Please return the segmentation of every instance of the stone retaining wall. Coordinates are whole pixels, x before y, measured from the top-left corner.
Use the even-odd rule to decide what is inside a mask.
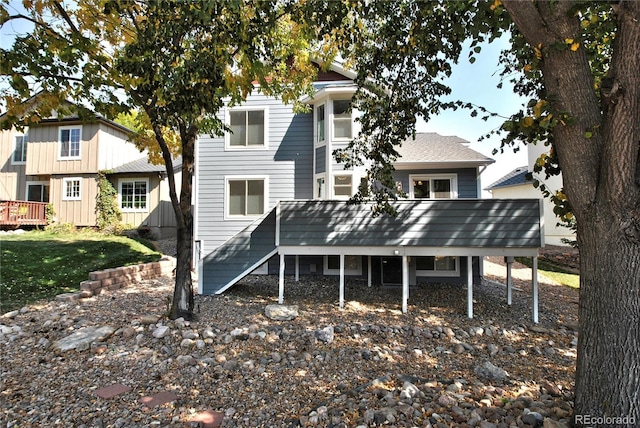
[[[100,294],[104,291],[112,291],[124,288],[139,281],[152,279],[171,274],[175,268],[175,258],[165,256],[160,261],[129,266],[114,268],[89,273],[89,279],[80,283],[80,291],[75,293],[67,293],[56,296],[56,300],[63,301],[71,301],[94,296]]]

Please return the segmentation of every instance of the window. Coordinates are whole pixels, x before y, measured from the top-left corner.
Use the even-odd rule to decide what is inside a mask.
[[[458,258],[453,256],[428,256],[424,257],[416,257],[416,276],[459,276],[459,267]]]
[[[316,108],[317,131],[317,142],[321,142],[325,141],[325,105],[321,105]]]
[[[228,134],[227,146],[231,148],[240,148],[244,147],[253,148],[262,148],[266,147],[266,111],[262,109],[260,110],[229,110],[229,124],[232,132]]]
[[[148,179],[120,179],[119,184],[120,209],[123,211],[148,211]]]
[[[62,200],[81,200],[81,178],[63,178],[63,185]]]
[[[352,175],[334,175],[334,184],[333,182],[334,197],[343,199],[348,198],[352,196]]]
[[[24,164],[26,161],[26,157],[27,135],[20,135],[15,137],[15,142],[13,155],[12,160],[12,164]]]
[[[348,139],[352,138],[352,122],[350,108],[350,100],[333,100],[333,116],[334,138],[339,139]]]
[[[247,179],[227,179],[227,216],[258,216],[263,214],[265,209],[265,196],[266,182],[265,178],[251,178]]]
[[[446,199],[457,198],[457,180],[455,175],[434,175],[430,176],[410,176],[411,192],[411,198],[418,199]]]
[[[49,182],[27,182],[27,200],[34,202],[49,202]]]
[[[320,178],[316,178],[316,199],[325,199],[325,178],[323,177],[318,177]]]
[[[59,127],[59,134],[60,148],[59,157],[62,159],[80,159],[80,143],[82,127]]]
[[[362,275],[362,269],[361,256],[351,255],[345,255],[344,260],[344,267],[346,275]],[[339,275],[340,271],[340,255],[330,255],[324,257],[324,274],[331,275]]]

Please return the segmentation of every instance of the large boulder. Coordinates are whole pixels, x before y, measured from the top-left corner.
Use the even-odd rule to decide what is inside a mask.
[[[265,316],[270,319],[280,321],[286,321],[295,319],[298,315],[298,305],[283,305],[275,304],[273,305],[267,305],[265,308]]]
[[[81,351],[89,349],[91,343],[101,341],[112,335],[116,329],[110,326],[104,326],[100,327],[86,327],[79,329],[70,335],[53,343],[55,349],[62,351],[66,351],[75,349]]]

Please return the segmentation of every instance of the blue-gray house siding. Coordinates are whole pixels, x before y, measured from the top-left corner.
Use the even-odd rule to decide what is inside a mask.
[[[265,204],[265,211],[269,211],[279,200],[294,199],[310,199],[313,195],[313,119],[311,114],[294,114],[290,105],[286,105],[277,99],[254,92],[242,106],[246,108],[261,107],[268,107],[268,149],[226,150],[224,137],[201,136],[198,141],[196,192],[198,196],[196,207],[196,236],[200,241],[203,253],[207,254],[253,222],[256,218],[225,220],[225,177],[264,176],[268,184],[268,200]]]

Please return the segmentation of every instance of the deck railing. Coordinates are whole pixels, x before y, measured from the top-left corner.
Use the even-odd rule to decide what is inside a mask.
[[[47,202],[15,201],[0,201],[0,226],[9,226],[16,227],[26,225],[47,225],[46,214]]]

